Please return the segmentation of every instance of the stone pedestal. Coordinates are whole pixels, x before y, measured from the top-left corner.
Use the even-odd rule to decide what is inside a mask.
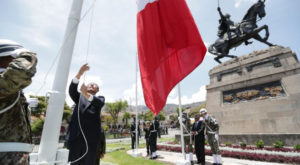
[[[219,65],[210,70],[209,74],[210,78],[210,83],[207,87],[207,108],[209,113],[215,116],[220,124],[220,134],[228,134],[232,135],[237,134],[241,135],[244,134],[250,135],[259,134],[300,134],[300,64],[294,52],[289,48],[275,46],[264,50],[256,51],[247,55],[240,56],[238,59],[233,59]]]

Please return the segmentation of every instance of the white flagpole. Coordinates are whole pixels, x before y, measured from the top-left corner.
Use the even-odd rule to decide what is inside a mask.
[[[65,102],[66,94],[65,94],[72,56],[77,33],[78,25],[80,21],[81,12],[82,8],[83,0],[73,0],[72,7],[69,15],[67,27],[65,33],[63,44],[55,76],[55,79],[53,83],[52,92],[50,96],[49,103],[47,110],[45,122],[38,154],[37,162],[44,162],[47,164],[55,164],[52,162],[57,161],[57,152],[59,136],[62,119],[64,103]]]
[[[135,130],[136,134],[136,138],[135,136],[136,140],[135,139],[136,146],[135,144],[136,148],[133,150],[132,155],[132,156],[136,157],[141,156],[143,155],[139,152],[138,151],[138,135],[139,137],[138,132],[139,134],[138,129],[138,53],[136,56],[136,72],[135,70],[136,74],[135,72],[136,76],[135,74],[136,78],[136,94],[135,92],[136,101],[135,99],[136,104],[135,102],[136,116],[136,124],[135,122],[136,126]]]
[[[137,108],[138,104],[138,55],[136,55],[136,148],[135,152],[138,153],[138,132],[139,134],[138,129],[138,106]]]
[[[182,153],[185,161],[186,159],[185,149],[184,146],[185,146],[184,141],[183,129],[182,116],[182,111],[181,100],[181,96],[180,83],[178,83],[177,88],[178,86],[178,91],[179,107],[179,112],[180,120],[179,118],[180,122],[180,127],[181,141]]]

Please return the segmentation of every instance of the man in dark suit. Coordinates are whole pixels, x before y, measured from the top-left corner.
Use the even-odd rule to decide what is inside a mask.
[[[192,133],[195,137],[195,151],[198,162],[198,164],[206,165],[205,164],[205,147],[204,149],[205,137],[204,132],[205,126],[203,122],[199,120],[201,116],[197,115],[195,117],[195,122],[192,127]]]
[[[80,77],[88,70],[89,70],[89,66],[85,63],[80,69],[78,73],[72,81],[69,89],[69,93],[71,98],[76,105],[72,114],[66,138],[67,142],[67,147],[69,150],[69,160],[72,165],[94,165],[97,157],[97,151],[100,140],[101,127],[100,114],[101,109],[104,105],[105,99],[103,96],[96,96],[96,94],[99,90],[98,84],[91,83],[87,85],[83,84],[80,89],[81,93],[79,93],[77,89],[78,87]]]

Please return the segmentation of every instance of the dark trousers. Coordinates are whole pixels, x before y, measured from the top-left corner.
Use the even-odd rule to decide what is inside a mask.
[[[146,144],[147,154],[152,154],[150,151],[150,142],[149,138],[145,138],[146,140]]]
[[[136,135],[134,134],[132,134],[131,139],[131,149],[135,149],[136,147],[135,148],[136,142]],[[138,144],[139,142],[139,136],[138,138]]]
[[[196,135],[195,138],[195,151],[198,162],[202,164],[205,164],[205,149],[204,145],[205,141],[204,135]]]
[[[149,140],[150,148],[151,153],[156,152],[157,148],[157,133],[151,133]]]
[[[83,137],[80,137],[72,141],[68,142],[69,156],[68,160],[71,162],[74,161],[82,156],[86,151],[86,145],[84,140]],[[80,160],[76,162],[71,164],[72,165],[93,165],[96,163],[97,155],[97,148],[98,150],[99,141],[91,142],[88,141],[88,153]]]

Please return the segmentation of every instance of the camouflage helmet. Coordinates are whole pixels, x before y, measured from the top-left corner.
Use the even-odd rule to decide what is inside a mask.
[[[13,41],[4,39],[0,39],[0,57],[11,56],[15,58],[17,56],[22,52],[28,52],[28,50],[24,48],[24,47],[17,43]]]

